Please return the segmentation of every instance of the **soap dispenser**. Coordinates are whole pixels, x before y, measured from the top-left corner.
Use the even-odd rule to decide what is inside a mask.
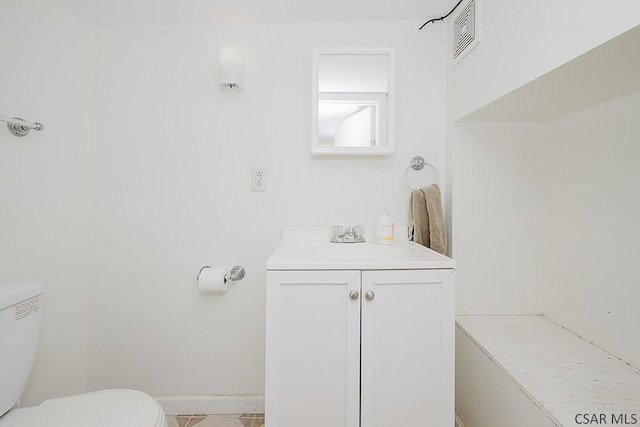
[[[393,222],[385,210],[379,217],[377,221],[376,234],[376,243],[381,244],[387,245],[393,243],[393,237],[394,227]]]

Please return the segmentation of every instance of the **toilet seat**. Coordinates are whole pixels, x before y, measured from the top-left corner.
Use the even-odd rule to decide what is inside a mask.
[[[35,407],[12,410],[0,419],[0,427],[137,427],[166,427],[166,417],[160,405],[150,396],[142,392],[122,389],[93,392],[67,397],[48,400]]]

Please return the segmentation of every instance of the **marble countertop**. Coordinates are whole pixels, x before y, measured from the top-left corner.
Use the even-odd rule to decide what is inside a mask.
[[[602,413],[608,424],[615,424],[612,416],[626,415],[630,423],[632,414],[640,423],[640,373],[630,365],[561,326],[541,316],[457,316],[457,326],[491,359],[518,384],[522,391],[561,426],[576,426],[576,417],[596,414],[599,420]],[[634,333],[631,329],[629,339],[634,339]],[[579,424],[586,420],[578,417]]]

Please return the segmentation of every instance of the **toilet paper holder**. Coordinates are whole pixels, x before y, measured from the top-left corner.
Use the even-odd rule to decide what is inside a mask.
[[[235,282],[241,280],[245,277],[245,269],[241,266],[237,265],[232,267],[230,271],[224,275],[224,283],[231,282]],[[198,281],[200,280],[200,276],[203,271],[208,268],[213,268],[210,266],[203,266],[199,271],[196,280]]]

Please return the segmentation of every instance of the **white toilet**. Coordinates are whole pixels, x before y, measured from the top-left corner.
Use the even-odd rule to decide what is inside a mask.
[[[36,426],[59,427],[167,427],[165,415],[159,404],[150,396],[142,392],[131,390],[107,390],[48,400],[38,406],[26,408],[15,408],[25,387],[35,357],[41,322],[41,296],[45,287],[39,283],[0,283],[0,427],[31,427]]]

